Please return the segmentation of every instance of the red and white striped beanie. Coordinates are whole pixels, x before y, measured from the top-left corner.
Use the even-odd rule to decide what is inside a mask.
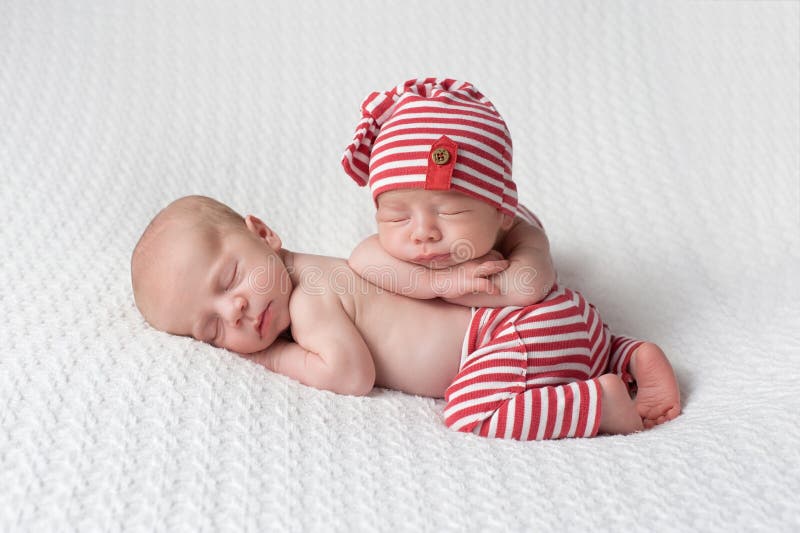
[[[406,188],[422,188],[430,190],[457,190],[483,201],[513,216],[517,205],[516,187],[511,177],[512,159],[512,142],[507,126],[491,102],[469,83],[451,79],[425,78],[409,80],[387,92],[373,92],[361,103],[362,118],[357,127],[353,141],[343,155],[342,164],[346,173],[361,186],[369,184],[374,200],[385,191]]]

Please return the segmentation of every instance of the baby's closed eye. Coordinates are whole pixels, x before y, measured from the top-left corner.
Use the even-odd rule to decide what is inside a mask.
[[[378,212],[376,218],[379,223],[396,222],[402,222],[408,220],[409,216],[405,213],[401,212],[389,211],[385,211],[383,212]]]
[[[229,277],[229,281],[225,285],[225,291],[229,291],[233,287],[236,285],[237,275],[239,270],[238,263],[235,263]]]
[[[220,321],[218,317],[214,317],[207,321],[200,334],[197,340],[216,346],[220,335]]]

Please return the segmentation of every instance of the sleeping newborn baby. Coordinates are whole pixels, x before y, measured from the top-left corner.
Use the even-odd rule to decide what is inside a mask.
[[[568,387],[541,389],[532,409],[553,415],[549,405],[561,394],[568,398],[576,384],[599,372],[610,348],[610,369],[634,387],[633,378],[625,371],[631,359],[658,361],[673,406],[665,412],[650,409],[640,391],[637,404],[646,427],[674,418],[679,412],[679,391],[664,354],[656,345],[609,334],[594,307],[575,292],[558,286],[546,235],[539,219],[517,201],[516,185],[512,179],[512,141],[507,125],[490,101],[471,84],[451,79],[415,78],[384,92],[372,92],[361,105],[362,118],[342,159],[345,172],[360,186],[369,185],[376,206],[377,234],[365,239],[352,253],[348,263],[358,274],[385,289],[416,298],[442,298],[452,303],[483,308],[473,312],[468,339],[470,357],[462,361],[458,376],[446,392],[448,421],[464,415],[467,403],[472,413],[485,398],[506,386],[519,386],[509,366],[508,350],[526,353],[526,388],[570,382]],[[477,382],[488,375],[495,381],[479,392]],[[498,334],[495,323],[514,325],[512,334],[502,328]],[[521,407],[512,401],[502,408],[509,412]],[[478,431],[497,434],[497,427],[488,426]],[[581,400],[571,399],[577,407]]]
[[[358,276],[343,259],[292,252],[283,247],[280,236],[255,215],[241,216],[225,205],[207,197],[191,196],[173,201],[153,218],[134,249],[130,266],[136,307],[153,327],[169,333],[191,337],[234,352],[251,361],[310,386],[342,394],[365,395],[376,385],[425,396],[447,398],[445,422],[452,429],[484,435],[520,439],[543,439],[631,433],[678,416],[677,384],[668,361],[660,350],[611,349],[615,344],[596,314],[577,293],[563,289],[551,292],[541,303],[526,307],[479,311],[481,319],[468,308],[438,299],[414,299],[381,289]],[[582,308],[588,320],[565,325],[576,351],[571,363],[548,369],[546,357],[529,366],[526,317],[536,314],[537,305],[544,305],[545,313],[558,325],[559,309]],[[629,373],[639,389],[633,401],[621,376]],[[455,378],[465,367],[473,370],[465,381]],[[542,350],[560,350],[559,346],[541,345]]]

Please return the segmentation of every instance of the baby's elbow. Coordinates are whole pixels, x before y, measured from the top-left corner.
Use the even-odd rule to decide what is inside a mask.
[[[359,247],[355,248],[349,256],[346,261],[350,269],[351,269],[357,273],[360,273],[363,269],[363,264],[362,255],[359,251]]]
[[[359,396],[363,396],[369,394],[375,386],[376,372],[374,364],[370,364],[357,373],[358,377],[355,382],[352,395]]]
[[[346,394],[354,396],[365,396],[369,394],[374,387],[375,384],[374,375],[371,379],[368,377],[357,381],[350,390]]]
[[[357,273],[361,274],[368,265],[374,262],[371,251],[376,245],[379,246],[376,234],[365,239],[354,248],[347,260],[348,266]]]
[[[347,260],[347,264],[349,268],[355,272],[360,275],[362,273],[364,266],[359,255],[358,250],[354,250],[353,252]]]
[[[374,387],[375,380],[374,379],[374,375],[371,379],[367,376],[360,376],[353,379],[349,379],[340,387],[339,394],[354,396],[365,396],[369,394]]]
[[[545,297],[534,291],[508,294],[504,299],[504,306],[523,307],[538,303]]]
[[[543,276],[515,283],[505,295],[504,300],[504,305],[515,306],[524,306],[536,304],[543,300],[550,292],[555,282],[555,276]]]
[[[333,379],[332,385],[329,389],[339,394],[354,396],[365,396],[374,388],[375,382],[375,372],[374,365],[370,368],[349,369],[341,372],[337,372]]]

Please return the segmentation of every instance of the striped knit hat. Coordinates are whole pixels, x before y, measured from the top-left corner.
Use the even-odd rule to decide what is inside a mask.
[[[356,129],[354,139],[343,155],[342,164],[347,174],[361,186],[369,185],[376,203],[378,195],[389,190],[408,188],[422,188],[430,190],[457,190],[483,201],[513,216],[517,205],[516,187],[511,177],[512,147],[510,134],[505,123],[490,101],[469,83],[451,79],[426,78],[410,80],[386,92],[373,92],[361,103],[362,118]]]

